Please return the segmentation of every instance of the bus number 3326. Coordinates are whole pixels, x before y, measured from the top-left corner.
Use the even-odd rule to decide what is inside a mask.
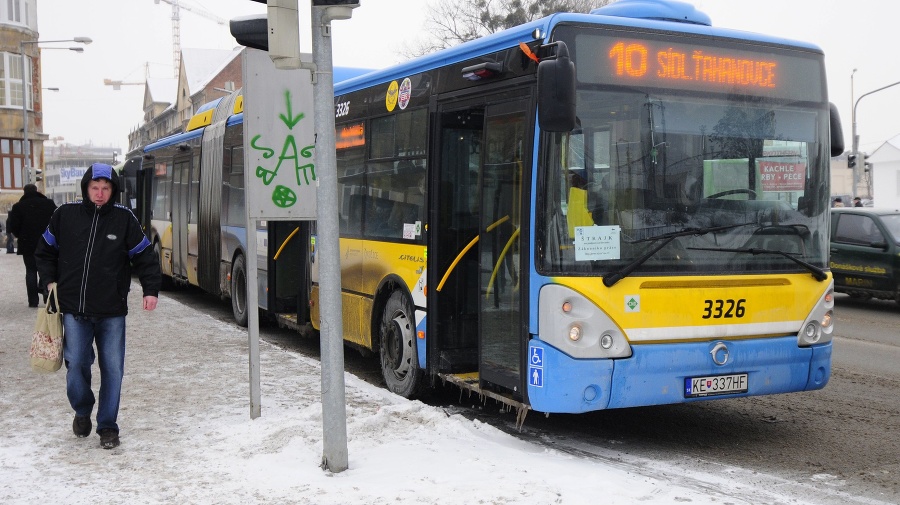
[[[736,318],[742,318],[745,313],[745,309],[744,304],[746,300],[742,299],[735,300],[729,299],[724,300],[720,299],[711,300],[711,299],[704,300],[703,319]]]

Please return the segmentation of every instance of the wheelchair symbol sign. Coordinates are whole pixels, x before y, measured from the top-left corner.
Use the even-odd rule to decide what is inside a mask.
[[[529,349],[529,365],[532,367],[543,367],[543,359],[544,349],[540,347],[530,346]]]
[[[544,349],[541,347],[529,346],[528,357],[528,368],[529,384],[534,387],[543,387],[543,363]]]

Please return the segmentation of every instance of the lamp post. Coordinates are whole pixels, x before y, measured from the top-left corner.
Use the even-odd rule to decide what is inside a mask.
[[[851,118],[852,128],[851,149],[850,156],[848,156],[848,165],[850,159],[856,160],[857,155],[856,150],[857,145],[856,138],[856,125],[854,101],[854,76],[858,69],[854,68],[851,73],[850,77],[851,83]],[[857,186],[857,169],[854,164],[852,167],[852,185],[851,192],[853,197],[856,198]]]
[[[858,155],[858,149],[859,145],[857,131],[856,110],[859,103],[865,97],[875,93],[892,87],[900,84],[900,81],[899,81],[863,94],[854,102],[852,112],[852,154],[854,155]],[[857,197],[857,187],[859,163],[860,161],[857,156],[857,163],[855,167],[853,167],[853,182],[853,197]],[[852,81],[852,73],[851,75],[851,83]]]
[[[24,165],[23,170],[24,174],[24,183],[29,184],[33,183],[35,179],[30,164],[31,156],[28,132],[27,100],[29,95],[26,75],[27,71],[25,45],[36,45],[42,43],[51,43],[74,42],[86,45],[91,43],[92,39],[88,37],[76,37],[72,39],[41,41],[43,40],[24,40],[20,42],[22,93],[23,133],[23,145]],[[66,49],[78,52],[83,52],[83,47],[71,47]],[[57,49],[65,49],[67,48],[54,48]]]

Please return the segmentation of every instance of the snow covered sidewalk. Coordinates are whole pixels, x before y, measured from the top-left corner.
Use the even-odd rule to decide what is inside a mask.
[[[246,330],[214,319],[163,295],[155,312],[140,311],[140,289],[132,290],[127,325],[126,371],[120,414],[121,446],[112,450],[101,450],[97,434],[78,440],[71,431],[72,413],[65,396],[65,368],[54,374],[39,374],[29,369],[28,352],[36,311],[27,307],[21,257],[0,254],[0,413],[3,419],[0,441],[0,503],[131,504],[376,504],[399,503],[444,504],[501,504],[752,503],[730,495],[725,475],[721,487],[688,487],[660,478],[560,453],[516,439],[485,424],[398,397],[347,374],[346,383],[349,470],[334,475],[320,469],[322,439],[319,362],[261,341],[262,417],[250,420]],[[95,395],[100,378],[95,364]],[[774,500],[779,503],[799,503],[794,499]]]

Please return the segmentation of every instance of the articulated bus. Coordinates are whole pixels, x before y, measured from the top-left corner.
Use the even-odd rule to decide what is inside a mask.
[[[586,14],[561,13],[389,68],[335,84],[337,174],[340,218],[343,321],[346,343],[378,354],[387,388],[405,397],[417,397],[437,382],[448,381],[519,409],[566,413],[812,390],[826,386],[831,371],[833,284],[828,265],[829,157],[844,150],[837,109],[828,102],[822,50],[810,44],[712,27],[709,17],[682,2],[618,2]],[[188,132],[146,148],[144,164],[156,185],[152,222],[165,273],[235,299],[243,264],[240,114],[221,103],[224,141],[208,153],[207,133]],[[272,223],[258,231],[261,306],[282,322],[320,326],[316,223]]]

